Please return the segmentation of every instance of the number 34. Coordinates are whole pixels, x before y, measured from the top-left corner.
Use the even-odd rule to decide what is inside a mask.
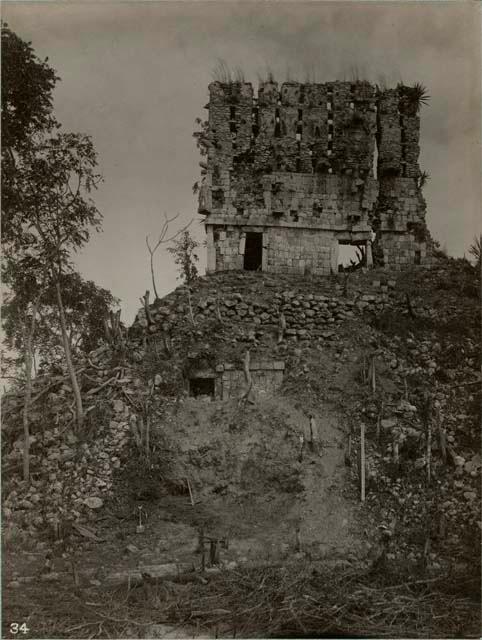
[[[21,624],[15,622],[10,624],[10,634],[15,635],[19,633],[27,634],[29,632],[29,628],[28,628],[26,623],[24,622]]]

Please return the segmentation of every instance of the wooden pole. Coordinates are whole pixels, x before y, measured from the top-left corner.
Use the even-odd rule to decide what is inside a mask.
[[[146,417],[145,439],[145,449],[147,461],[149,462],[150,456],[150,420],[148,414]]]
[[[302,551],[301,532],[299,525],[296,529],[296,536],[295,551],[299,553],[303,552]]]
[[[360,448],[361,470],[360,474],[361,478],[361,502],[365,502],[365,427],[364,423],[361,423],[360,428]]]
[[[382,398],[380,409],[377,420],[377,432],[376,430],[377,443],[381,442],[380,441],[380,437],[381,423],[383,413],[384,403]]]
[[[218,539],[211,539],[210,542],[210,565],[213,566],[219,564]]]
[[[431,457],[432,435],[432,413],[433,403],[431,395],[427,393],[424,399],[424,415],[426,422],[426,475],[427,483],[430,483],[431,479]]]
[[[439,417],[439,438],[441,454],[441,455],[444,462],[445,464],[447,460],[447,448],[446,429]]]
[[[345,454],[345,462],[346,466],[351,466],[351,461],[352,441],[352,435],[351,430],[349,434],[348,433],[348,437],[347,448]]]
[[[376,358],[374,354],[372,357],[371,378],[371,385],[372,393],[375,394],[376,392]]]
[[[427,420],[427,450],[426,454],[427,462],[426,470],[427,474],[427,483],[430,483],[431,479],[431,450],[432,434],[432,430],[431,417],[429,416]]]
[[[190,497],[191,505],[192,506],[194,507],[195,503],[194,502],[193,496],[190,483],[189,478],[186,478],[188,489]]]

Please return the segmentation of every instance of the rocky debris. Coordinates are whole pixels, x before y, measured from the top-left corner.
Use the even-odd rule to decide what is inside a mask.
[[[384,362],[387,368],[378,376],[389,375],[394,383],[393,393],[370,392],[367,384],[364,401],[360,401],[351,418],[357,426],[363,421],[367,427],[367,500],[369,521],[388,525],[395,518],[397,525],[390,538],[390,553],[393,558],[406,559],[415,564],[421,561],[435,567],[443,563],[442,558],[462,556],[475,540],[479,539],[482,526],[480,508],[480,386],[474,337],[477,331],[478,319],[474,304],[463,298],[454,306],[452,296],[446,291],[446,281],[454,276],[450,269],[436,269],[418,276],[418,280],[427,282],[428,297],[423,303],[414,298],[415,317],[410,319],[401,294],[398,309],[396,304],[388,313],[387,324],[375,324],[383,330],[377,337],[377,362]],[[355,487],[360,483],[356,456],[351,462],[351,473]],[[428,478],[427,433],[427,415],[431,428],[430,451],[430,478]],[[438,305],[433,298],[440,289],[444,292]],[[358,428],[354,429],[355,450],[359,447]],[[431,409],[427,414],[426,397],[431,399]]]
[[[154,322],[146,333],[147,321],[140,311],[130,335],[128,363],[124,367],[113,363],[106,349],[78,364],[86,372],[81,384],[86,398],[92,397],[94,434],[83,440],[71,431],[71,391],[64,376],[51,376],[42,411],[33,406],[32,485],[27,491],[20,480],[22,446],[19,417],[23,398],[12,395],[6,403],[8,445],[4,459],[9,477],[4,485],[4,518],[31,537],[46,529],[55,532],[71,523],[95,521],[114,492],[115,472],[123,467],[132,442],[130,423],[149,386],[165,401],[171,384],[175,395],[182,398],[183,366],[193,357],[212,364],[238,362],[247,347],[268,358],[286,361],[284,392],[306,406],[322,400],[340,400],[348,412],[357,399],[352,418],[357,428],[362,420],[367,426],[367,503],[374,525],[390,523],[396,515],[399,523],[391,538],[393,553],[419,559],[428,515],[438,525],[440,541],[433,534],[431,553],[439,554],[443,541],[451,550],[480,528],[480,460],[476,414],[478,346],[473,326],[473,304],[455,301],[443,288],[448,270],[438,269],[416,275],[418,279],[403,285],[388,273],[352,274],[346,296],[338,279],[314,280],[231,273],[199,279],[190,295],[195,323],[191,321],[186,289],[182,287],[150,306]],[[362,367],[358,355],[362,333],[367,334],[367,355],[376,355],[377,387],[374,393],[358,376],[340,391],[331,379],[349,363]],[[422,391],[433,390],[434,418],[431,449],[432,481],[428,489],[425,480],[427,464]],[[202,480],[206,469],[220,467],[221,461],[212,449],[205,459],[192,450],[189,465]],[[407,307],[404,286],[415,292],[424,281],[430,294],[441,289],[437,306],[430,297],[411,295],[413,319]],[[276,474],[285,489],[296,491],[297,479],[284,464],[285,474]],[[221,496],[234,490],[228,475],[213,485]],[[439,424],[446,436],[447,461],[442,459]],[[279,318],[282,313],[287,323],[282,340],[278,342]],[[356,494],[358,466],[354,456],[350,469]],[[34,396],[46,387],[40,379],[34,389]],[[171,351],[167,358],[162,338],[170,343]],[[398,444],[399,463],[395,463],[394,441]],[[245,469],[245,476],[251,478],[255,467]],[[355,456],[358,444],[355,433],[352,452]],[[271,466],[270,449],[263,453]],[[175,447],[167,453],[178,455]],[[110,381],[100,392],[95,390]]]
[[[368,285],[371,293],[367,293],[366,286],[352,288],[349,297],[343,296],[340,285],[334,294],[320,294],[319,282],[309,284],[302,278],[286,279],[292,286],[284,289],[282,281],[272,286],[258,286],[250,291],[245,291],[245,281],[242,292],[222,281],[219,287],[205,291],[205,282],[198,283],[190,296],[196,330],[203,331],[203,326],[218,319],[234,328],[252,327],[252,339],[261,338],[264,334],[263,329],[269,330],[278,327],[282,313],[286,322],[286,335],[293,339],[323,338],[328,327],[356,318],[361,313],[380,313],[393,305],[393,295],[386,279],[376,281]],[[187,294],[183,286],[165,298],[151,305],[150,312],[153,323],[148,329],[152,334],[167,332],[174,334],[190,323]],[[145,309],[140,309],[134,324],[134,329],[144,328],[147,324]],[[226,282],[236,282],[231,273]]]
[[[23,437],[17,437],[3,458],[6,469],[15,469],[18,473],[10,473],[4,485],[4,514],[7,523],[6,536],[18,529],[30,537],[47,532],[55,540],[77,532],[71,525],[94,520],[107,499],[113,496],[114,474],[126,458],[130,439],[129,417],[133,410],[115,394],[129,393],[134,386],[134,380],[118,367],[112,367],[108,350],[104,347],[90,354],[79,366],[81,383],[85,381],[85,408],[87,416],[96,406],[88,403],[89,390],[100,386],[107,380],[111,380],[103,395],[97,397],[104,409],[94,422],[95,436],[88,438],[73,433],[72,411],[66,411],[66,405],[71,402],[69,391],[61,376],[52,376],[48,381],[49,388],[54,386],[55,391],[45,395],[45,403],[41,413],[34,404],[31,413],[30,463],[31,485],[26,488],[20,476],[22,466]],[[14,404],[7,402],[10,419],[8,423],[7,438],[19,427],[19,411],[14,408],[22,406],[20,396]],[[45,388],[45,382],[40,378],[34,385],[34,396]],[[50,418],[53,425],[46,429],[45,420]]]

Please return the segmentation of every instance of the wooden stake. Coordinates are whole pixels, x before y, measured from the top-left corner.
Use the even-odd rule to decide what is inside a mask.
[[[377,432],[376,430],[377,443],[379,443],[380,439],[381,422],[383,413],[384,403],[382,399],[381,403],[380,410],[377,420]]]
[[[286,321],[285,317],[283,313],[281,313],[279,317],[278,330],[278,344],[279,344],[283,341],[286,328]]]
[[[221,315],[219,301],[219,294],[218,292],[216,299],[216,314],[218,321],[222,324],[223,324],[223,320]]]
[[[375,355],[372,356],[371,377],[371,385],[372,393],[375,394],[376,392],[376,359]]]
[[[298,526],[296,529],[296,538],[295,551],[299,553],[301,553],[302,550],[301,535],[300,527]]]
[[[351,466],[351,460],[352,440],[352,436],[351,431],[348,436],[347,451],[346,449],[345,458],[345,465],[347,466]]]
[[[147,461],[149,462],[150,456],[150,421],[149,416],[146,416],[145,438],[145,449]]]
[[[218,540],[215,540],[215,539],[210,541],[210,562],[211,566],[218,564],[219,564],[218,544]]]
[[[190,482],[188,478],[186,478],[189,494],[190,496],[191,506],[195,507],[195,503],[194,501],[192,492]]]
[[[432,433],[432,415],[433,403],[431,395],[427,392],[424,397],[423,416],[425,422],[426,430],[426,475],[427,483],[430,483],[431,479],[431,455]]]
[[[427,473],[427,483],[430,483],[431,479],[431,453],[432,431],[432,427],[430,415],[427,420],[427,452],[426,450],[427,465],[426,469]]]
[[[439,443],[441,454],[442,459],[446,464],[447,458],[447,447],[446,430],[445,426],[442,422],[439,409],[437,412],[437,421],[438,427]]]
[[[365,502],[365,427],[364,423],[361,423],[360,428],[360,447],[361,469],[361,502]]]
[[[206,553],[205,545],[204,532],[204,528],[205,527],[201,526],[199,532],[199,538],[198,547],[200,551],[201,555],[201,571],[204,572],[205,570],[205,551]]]
[[[76,587],[78,587],[80,583],[76,565],[73,559],[71,559],[71,565],[73,580],[75,588]]]

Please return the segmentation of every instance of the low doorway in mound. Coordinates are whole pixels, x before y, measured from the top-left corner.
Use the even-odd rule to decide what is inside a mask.
[[[213,399],[215,395],[215,377],[195,377],[189,379],[189,395],[193,397],[208,396]]]
[[[244,270],[255,270],[253,271],[261,270],[262,266],[263,236],[262,232],[247,232],[245,240],[244,263]]]

